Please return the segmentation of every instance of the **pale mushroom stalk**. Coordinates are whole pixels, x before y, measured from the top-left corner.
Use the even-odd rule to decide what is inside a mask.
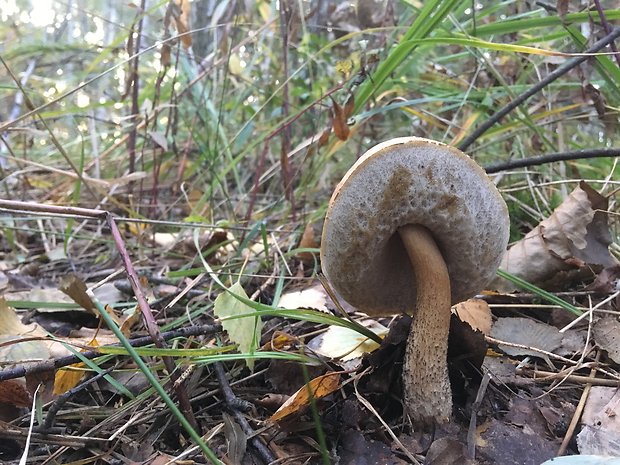
[[[452,408],[452,401],[447,366],[448,337],[451,313],[451,294],[449,273],[444,259],[428,228],[417,225],[406,225],[398,229],[399,234],[411,262],[415,277],[413,285],[417,287],[416,310],[407,342],[403,370],[403,378],[406,408],[416,419],[425,420],[434,419],[441,422],[449,419]]]

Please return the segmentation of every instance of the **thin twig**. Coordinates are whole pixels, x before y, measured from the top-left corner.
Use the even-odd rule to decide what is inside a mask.
[[[599,378],[593,377],[592,375],[588,376],[576,375],[567,375],[562,372],[558,373],[536,369],[532,370],[528,369],[517,369],[515,373],[522,375],[529,375],[533,381],[544,383],[551,383],[560,379],[577,384],[588,384],[597,386],[616,387],[620,387],[620,381],[611,379]],[[598,367],[594,366],[591,368],[594,369]]]
[[[602,7],[600,0],[593,0],[600,18],[601,22],[606,34],[610,34],[612,31],[612,29],[606,18],[606,16]],[[610,47],[613,52],[615,52],[615,58],[620,68],[620,54],[617,47],[613,41],[610,43]]]
[[[109,212],[106,216],[106,221],[124,266],[144,321],[147,330],[153,341],[158,348],[166,348],[167,344],[162,337],[159,329],[143,291],[138,277],[126,248],[120,232],[113,216]],[[193,428],[198,430],[198,424],[193,413],[189,396],[185,388],[185,383],[176,383],[180,373],[176,370],[176,364],[173,358],[165,355],[162,360],[172,380],[174,389],[181,409]]]
[[[27,374],[32,374],[62,368],[80,362],[82,357],[90,360],[105,355],[97,349],[93,349],[80,353],[80,358],[76,355],[70,355],[53,359],[47,360],[26,366],[24,365],[3,370],[0,370],[0,381],[23,377]],[[167,332],[161,333],[162,339],[169,340],[181,337],[187,337],[201,335],[212,334],[222,331],[221,325],[204,325],[202,326],[192,326]],[[133,347],[141,347],[152,344],[154,340],[149,336],[129,339],[129,344]],[[105,349],[105,347],[119,347],[121,344],[114,344],[109,346],[102,346],[101,349]]]
[[[611,33],[595,43],[585,51],[583,56],[573,57],[538,83],[499,110],[483,123],[458,146],[460,150],[464,151],[476,140],[496,123],[521,104],[551,83],[590,58],[589,54],[597,52],[611,43],[620,36],[620,27],[616,27]]]
[[[476,435],[477,429],[477,416],[489,383],[491,379],[491,376],[487,371],[484,375],[477,392],[476,398],[471,409],[470,421],[467,436],[467,449],[468,459],[475,460]]]
[[[125,268],[130,283],[135,296],[147,330],[157,348],[166,348],[167,345],[160,332],[159,327],[153,315],[147,300],[140,284],[139,278],[134,268],[129,255],[126,249],[120,232],[113,216],[109,212],[106,216],[107,223],[116,246]],[[170,375],[173,383],[174,390],[177,396],[181,409],[193,428],[197,429],[198,424],[192,411],[190,399],[185,387],[185,383],[176,383],[179,375],[173,358],[165,355],[162,360],[166,369]]]
[[[45,418],[44,424],[40,426],[38,432],[49,432],[55,423],[56,417],[61,408],[67,403],[70,398],[80,391],[83,390],[92,384],[102,379],[111,372],[113,371],[114,367],[111,367],[84,381],[73,388],[66,391],[55,400],[50,407]]]
[[[558,456],[564,455],[581,417],[587,399],[593,383],[588,383],[583,390],[582,395],[576,409],[558,452]],[[596,371],[596,365],[591,370],[590,377],[595,377]],[[598,351],[595,359],[598,363],[600,356],[600,351]]]
[[[537,166],[553,162],[562,161],[582,159],[599,158],[603,158],[607,157],[611,158],[620,156],[620,148],[607,149],[597,148],[598,149],[581,150],[553,153],[522,159],[517,159],[491,165],[485,167],[486,173],[491,174],[511,169],[518,168]]]
[[[259,437],[254,434],[254,430],[239,409],[240,401],[234,393],[227,379],[222,362],[216,362],[214,366],[221,392],[227,405],[237,422],[241,427],[243,431],[250,439],[251,443],[265,463],[269,464],[273,462],[275,458],[267,446],[262,441]]]

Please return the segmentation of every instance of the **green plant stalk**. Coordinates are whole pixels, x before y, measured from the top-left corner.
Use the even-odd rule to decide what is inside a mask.
[[[182,358],[190,358],[206,356],[217,356],[232,351],[236,349],[236,345],[229,345],[215,348],[210,348],[188,349],[148,347],[133,347],[137,355],[143,357],[147,356],[154,357],[164,357],[166,356]],[[116,346],[100,346],[95,348],[98,351],[103,354],[124,355],[131,355],[124,347]]]
[[[310,384],[311,378],[306,366],[302,364],[301,368],[305,381],[311,410],[321,454],[323,463],[323,465],[330,465],[330,461],[325,434],[323,430],[315,396]]]
[[[65,342],[53,337],[54,340],[60,343],[70,352],[81,360],[81,362],[93,371],[97,373],[102,373],[104,370],[94,361],[83,356],[82,353],[73,348],[70,344],[65,343]],[[130,399],[134,399],[135,397],[127,388],[112,377],[112,376],[108,374],[103,377],[107,381],[116,389],[121,393]],[[114,357],[107,355],[103,355],[100,358],[100,364]]]
[[[522,279],[503,270],[498,269],[496,273],[498,276],[530,292],[535,294],[553,304],[557,305],[578,316],[582,315],[583,312],[576,307],[555,295],[536,286]]]
[[[372,75],[372,79],[368,80],[361,85],[357,94],[353,113],[357,114],[371,96],[409,55],[417,45],[412,41],[416,39],[421,39],[428,35],[447,15],[461,0],[449,0],[443,1],[439,0],[432,2],[427,2],[416,19],[404,35],[402,40],[390,53],[384,61],[379,64],[376,71]],[[439,7],[434,15],[432,13],[439,5]]]
[[[581,23],[589,21],[592,15],[590,11],[577,13],[568,13],[563,20],[558,16],[550,16],[539,18],[531,18],[511,19],[503,21],[495,21],[488,24],[478,25],[474,33],[473,28],[468,32],[478,37],[483,36],[508,34],[516,32],[522,32],[526,30],[538,28],[548,28],[554,26],[559,26],[565,23]],[[614,10],[607,10],[605,13],[607,20],[613,20],[620,19],[620,10],[616,9]]]
[[[157,393],[190,436],[200,448],[204,454],[213,464],[218,465],[222,463],[194,429],[170,397],[158,380],[138,354],[133,346],[131,346],[119,328],[100,302],[96,298],[93,292],[89,289],[87,293],[94,303],[104,321],[116,336],[140,369]]]
[[[614,95],[616,101],[620,100],[620,90],[618,86],[620,86],[620,69],[615,62],[611,60],[609,56],[601,55],[596,55],[594,63],[596,68],[609,87],[609,89]],[[584,49],[588,47],[587,39],[580,32],[577,28],[571,26],[566,28],[567,31],[575,42]]]

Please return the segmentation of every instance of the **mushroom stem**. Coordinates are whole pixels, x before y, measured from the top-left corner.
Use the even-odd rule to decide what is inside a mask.
[[[417,289],[416,306],[413,312],[414,316],[407,343],[403,369],[404,397],[406,410],[414,420],[426,422],[433,419],[438,422],[449,421],[452,409],[452,399],[447,367],[448,336],[451,314],[451,291],[448,270],[444,259],[428,228],[418,225],[406,225],[398,229],[402,241],[410,259],[415,277],[415,285]]]

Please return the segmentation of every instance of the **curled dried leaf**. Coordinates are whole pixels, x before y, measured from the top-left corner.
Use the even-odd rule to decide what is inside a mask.
[[[581,267],[609,267],[618,264],[607,247],[612,243],[607,218],[608,200],[582,181],[576,189],[555,209],[553,213],[508,250],[503,259],[500,268],[531,283],[543,286],[560,272],[576,270]],[[512,286],[499,278],[492,286],[504,290],[513,290]]]
[[[335,134],[340,140],[345,141],[349,138],[350,130],[347,124],[347,117],[343,108],[332,98],[332,123],[333,129]]]

